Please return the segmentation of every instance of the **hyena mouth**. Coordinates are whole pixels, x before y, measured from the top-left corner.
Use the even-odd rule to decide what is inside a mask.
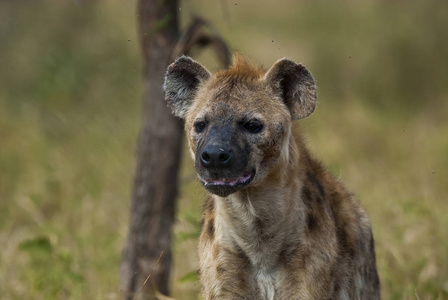
[[[248,185],[252,181],[255,176],[255,169],[246,173],[239,177],[235,178],[230,178],[208,179],[200,179],[205,188],[209,190],[211,193],[216,194],[223,197],[227,196],[237,191],[241,187]]]

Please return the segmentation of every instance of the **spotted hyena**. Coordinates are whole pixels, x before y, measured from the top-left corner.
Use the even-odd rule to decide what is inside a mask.
[[[204,218],[198,249],[201,284],[203,299],[380,299],[380,286],[376,268],[374,242],[368,217],[350,192],[310,154],[293,121],[307,117],[314,111],[316,104],[316,88],[312,75],[305,67],[288,59],[280,59],[267,72],[239,55],[235,54],[232,67],[212,74],[189,57],[181,57],[168,67],[165,82],[166,100],[175,115],[185,120],[185,128],[197,175],[209,194],[204,207]]]

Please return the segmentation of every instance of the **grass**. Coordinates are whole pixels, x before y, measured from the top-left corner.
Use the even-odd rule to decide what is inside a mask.
[[[135,27],[135,1],[99,0],[64,2],[42,1],[24,4],[9,1],[0,3],[0,172],[0,285],[3,299],[119,299],[118,287],[120,255],[126,235],[135,150],[141,112],[141,62]],[[406,3],[344,1],[285,1],[280,4],[270,1],[218,2],[191,0],[181,3],[180,15],[184,25],[193,14],[203,15],[214,21],[215,25],[232,46],[269,66],[277,59],[286,56],[303,63],[312,71],[318,83],[319,103],[316,113],[301,122],[310,148],[356,194],[371,217],[376,242],[377,258],[384,299],[448,299],[448,220],[445,215],[448,210],[448,123],[446,119],[448,91],[448,42],[443,38],[448,32],[447,5],[441,0],[430,2],[410,1]],[[175,257],[172,280],[173,294],[178,299],[197,299],[199,286],[191,272],[196,269],[195,243],[204,192],[194,179],[191,160],[186,149],[180,178],[182,182],[174,241]],[[216,66],[209,51],[198,58],[212,69]]]

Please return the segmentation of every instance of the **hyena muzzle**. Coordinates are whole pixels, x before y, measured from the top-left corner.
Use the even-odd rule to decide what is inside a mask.
[[[175,115],[185,120],[185,128],[197,175],[209,194],[204,207],[204,221],[198,247],[200,276],[203,299],[380,299],[380,287],[376,267],[374,244],[369,219],[352,194],[309,153],[293,121],[306,117],[313,112],[317,102],[315,82],[309,71],[303,66],[287,59],[278,60],[267,72],[246,60],[240,54],[235,54],[230,68],[212,74],[198,63],[187,57],[180,57],[167,68],[165,83],[166,100]]]

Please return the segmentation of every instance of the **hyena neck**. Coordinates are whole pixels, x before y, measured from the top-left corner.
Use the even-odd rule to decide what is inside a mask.
[[[216,236],[220,243],[229,243],[229,247],[233,248],[235,244],[247,255],[253,265],[268,269],[273,268],[278,265],[277,260],[282,252],[288,247],[299,244],[304,238],[304,205],[300,197],[301,185],[296,176],[302,177],[297,171],[296,167],[301,161],[299,146],[292,135],[289,145],[288,159],[281,162],[272,171],[262,183],[230,195],[226,199],[215,196],[216,210]]]

